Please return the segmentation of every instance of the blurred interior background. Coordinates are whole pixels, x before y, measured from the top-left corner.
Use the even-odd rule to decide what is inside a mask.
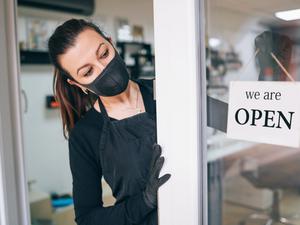
[[[223,224],[227,225],[246,224],[300,224],[300,200],[298,175],[300,171],[300,154],[299,149],[279,146],[240,141],[227,138],[226,133],[207,127],[207,142],[209,205],[209,225]],[[206,0],[205,16],[206,20],[206,60],[207,94],[212,97],[228,103],[229,81],[290,81],[269,54],[261,59],[256,51],[255,40],[266,31],[271,35],[266,39],[264,46],[268,45],[295,80],[299,80],[300,72],[300,17],[300,0],[270,0],[264,1],[254,0],[250,1],[244,0]],[[277,40],[282,38],[289,41],[285,43]],[[209,111],[208,116],[214,112]]]
[[[146,79],[153,80],[155,77],[154,58],[153,0],[88,0],[84,1],[74,0],[18,0],[18,38],[20,53],[23,121],[26,163],[32,224],[75,225],[72,200],[72,182],[69,167],[67,141],[63,138],[61,122],[58,106],[53,97],[52,85],[53,69],[49,62],[47,51],[47,40],[56,27],[69,18],[87,18],[96,23],[111,37],[125,61],[132,76],[136,79]],[[300,203],[298,174],[300,173],[300,158],[299,149],[241,141],[226,138],[226,133],[207,126],[208,192],[209,225],[264,224],[268,221],[287,222],[282,217],[290,219],[292,224],[300,224]],[[262,68],[256,56],[255,39],[265,31],[287,36],[291,41],[291,57],[287,64],[287,69],[295,79],[299,81],[300,57],[300,11],[284,12],[283,11],[299,9],[300,0],[268,0],[264,1],[254,0],[205,0],[205,14],[206,48],[206,74],[208,95],[224,102],[228,102],[228,86],[230,81],[239,80],[251,81],[262,80],[287,80],[285,76],[279,76],[277,65],[271,62]],[[107,184],[102,180],[104,189],[103,199],[106,205],[112,205],[114,201]],[[272,48],[278,48],[269,40]],[[280,52],[278,58],[285,61]],[[208,115],[214,112],[208,111]]]

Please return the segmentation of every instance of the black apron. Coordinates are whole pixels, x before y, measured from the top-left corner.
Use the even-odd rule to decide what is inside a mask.
[[[113,195],[116,199],[116,204],[133,195],[140,193],[145,187],[148,175],[152,152],[152,145],[157,142],[156,131],[156,116],[149,113],[147,110],[144,94],[143,96],[146,112],[140,113],[120,120],[116,120],[109,117],[105,108],[100,98],[98,98],[99,106],[104,118],[104,124],[101,136],[100,144],[99,148],[102,171],[104,178],[111,188]],[[157,210],[153,210],[140,225],[157,225]],[[138,82],[140,89],[147,88]]]

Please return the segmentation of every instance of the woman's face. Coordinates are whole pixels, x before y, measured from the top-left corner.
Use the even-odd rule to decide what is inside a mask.
[[[68,83],[76,85],[83,89],[86,89],[78,83],[85,84],[91,83],[103,70],[107,65],[111,61],[115,54],[114,48],[111,43],[104,38],[98,33],[91,29],[86,29],[79,34],[75,41],[74,46],[70,47],[67,52],[59,56],[59,61],[61,65],[77,82],[68,79]]]

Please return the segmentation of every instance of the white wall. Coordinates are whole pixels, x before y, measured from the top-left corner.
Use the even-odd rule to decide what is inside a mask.
[[[118,17],[127,18],[130,24],[143,25],[144,29],[145,42],[151,43],[153,48],[154,38],[153,15],[153,0],[110,0],[112,1],[107,0],[103,1],[104,0],[97,0],[96,5],[97,10],[93,17],[95,20],[99,20],[103,19],[106,21],[105,30],[112,34],[115,39],[114,24],[113,20]]]
[[[243,29],[235,32],[236,38],[235,42],[231,43],[237,53],[238,53],[243,64],[239,70],[233,71],[229,71],[225,76],[224,82],[228,85],[230,81],[236,80],[249,81],[254,81],[258,80],[259,72],[259,68],[257,68],[255,58],[255,46],[254,42],[256,37],[261,33],[267,29],[259,25],[256,21],[252,21],[245,24]]]
[[[28,113],[24,114],[24,133],[25,145],[26,163],[28,178],[37,180],[37,187],[47,192],[54,191],[60,193],[71,192],[71,175],[69,169],[68,151],[67,144],[62,135],[62,126],[58,110],[47,110],[45,107],[45,96],[52,93],[52,81],[53,75],[51,66],[42,66],[32,65],[30,66],[21,66],[21,86],[26,92],[28,99]],[[96,10],[92,18],[97,23],[102,26],[107,33],[115,40],[114,27],[114,18],[118,17],[127,18],[130,24],[142,25],[144,27],[145,41],[153,44],[153,15],[152,0],[105,0],[96,0]],[[32,9],[24,7],[19,7],[18,12],[19,16],[28,16],[63,21],[73,17],[79,17],[79,16],[37,9]],[[20,38],[25,36],[19,28]]]
[[[46,95],[52,95],[52,75],[50,66],[21,66],[21,85],[27,96],[28,111],[23,114],[24,137],[26,164],[26,170],[29,180],[33,179],[37,180],[38,187],[45,191],[55,191],[62,192],[71,190],[71,178],[69,172],[68,153],[67,144],[62,135],[62,127],[58,109],[54,109],[50,110],[45,108],[46,100]]]

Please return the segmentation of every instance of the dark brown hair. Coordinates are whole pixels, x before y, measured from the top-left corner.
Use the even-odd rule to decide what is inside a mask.
[[[63,69],[58,60],[58,57],[66,52],[70,47],[74,46],[76,38],[81,32],[87,29],[92,29],[98,33],[104,38],[109,41],[109,39],[99,27],[93,23],[82,19],[71,19],[66,21],[55,29],[54,33],[50,37],[48,41],[48,46],[49,56],[51,61],[54,66],[53,90],[55,99],[59,104],[60,111],[62,119],[63,131],[64,139],[68,139],[69,135],[75,124],[86,112],[90,108],[97,97],[94,93],[88,92],[88,94],[84,94],[80,88],[75,85],[71,85],[67,82],[67,78],[74,80],[68,72]]]

